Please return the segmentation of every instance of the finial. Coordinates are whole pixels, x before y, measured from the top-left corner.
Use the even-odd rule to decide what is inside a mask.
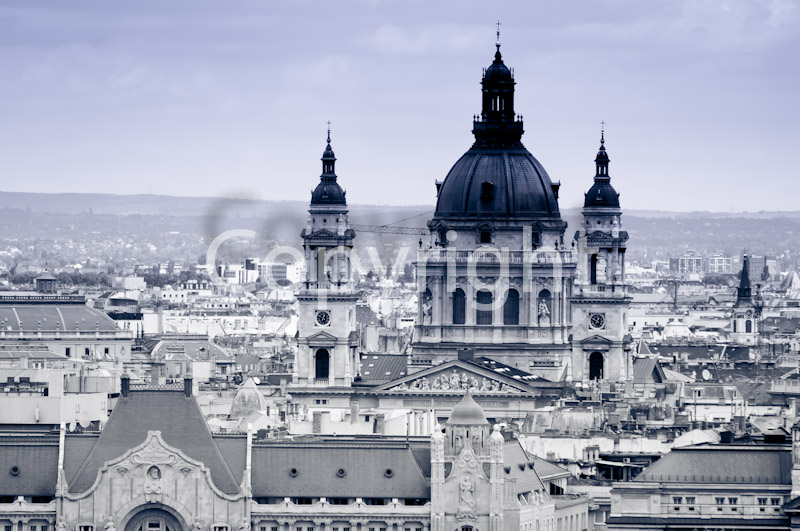
[[[601,146],[605,145],[604,144],[604,126],[605,122],[603,121],[601,121]]]
[[[327,122],[327,142],[329,146],[331,142],[330,133],[330,125],[331,123],[329,119]]]
[[[496,36],[497,36],[496,41],[496,45],[498,52],[500,48],[500,30],[501,22],[498,20],[496,24],[497,25]]]

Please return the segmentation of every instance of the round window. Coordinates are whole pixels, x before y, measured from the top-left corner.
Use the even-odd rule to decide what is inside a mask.
[[[605,324],[605,318],[604,314],[596,313],[590,315],[589,322],[591,329],[600,329],[604,328]]]
[[[289,476],[294,477],[298,476],[299,472],[297,468],[291,468],[289,472]]]

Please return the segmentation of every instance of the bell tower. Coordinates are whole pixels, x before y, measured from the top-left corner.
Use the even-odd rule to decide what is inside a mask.
[[[631,369],[630,347],[625,340],[627,329],[627,315],[631,298],[627,295],[625,280],[625,253],[628,235],[621,227],[621,211],[618,194],[610,183],[609,159],[604,143],[604,130],[602,130],[600,145],[595,161],[596,171],[593,185],[585,195],[581,226],[575,235],[575,244],[578,250],[578,267],[574,293],[571,302],[573,321],[573,351],[571,367],[572,381],[609,380],[623,380],[629,377]]]
[[[743,263],[737,295],[731,318],[731,336],[734,342],[741,345],[756,345],[757,341],[758,327],[758,308],[754,300],[749,275],[749,260],[747,254],[744,254],[742,263]]]
[[[357,337],[355,308],[358,298],[353,277],[351,255],[355,233],[349,226],[345,192],[338,183],[335,168],[336,158],[332,149],[329,124],[328,129],[327,145],[322,157],[322,173],[319,183],[312,193],[307,224],[302,233],[306,270],[306,277],[297,296],[299,307],[298,338],[298,354],[295,362],[293,380],[296,385],[321,384],[331,386],[350,386],[358,369]]]

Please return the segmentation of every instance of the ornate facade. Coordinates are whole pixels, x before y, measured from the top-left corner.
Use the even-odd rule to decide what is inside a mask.
[[[515,112],[513,72],[503,63],[498,41],[494,62],[484,72],[482,80],[482,111],[473,119],[474,144],[454,165],[443,182],[437,184],[437,205],[433,219],[429,221],[430,242],[420,250],[416,261],[419,303],[413,348],[412,370],[458,357],[459,351],[468,350],[555,381],[572,378],[580,380],[601,379],[621,380],[627,377],[626,313],[629,300],[624,291],[624,256],[627,234],[621,230],[619,201],[608,176],[608,160],[603,142],[597,160],[597,175],[583,211],[584,225],[572,241],[565,241],[566,223],[561,217],[558,204],[559,182],[553,182],[541,164],[522,144],[523,120]]]

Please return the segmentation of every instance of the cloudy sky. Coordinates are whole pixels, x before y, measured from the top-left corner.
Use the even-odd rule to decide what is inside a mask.
[[[502,20],[502,51],[518,82],[516,108],[525,117],[524,143],[562,187],[562,208],[579,205],[593,175],[600,121],[605,119],[612,177],[625,209],[744,211],[800,209],[800,4],[794,0],[525,0],[517,2],[457,1],[333,1],[201,0],[73,1],[0,0],[0,189],[10,191],[149,193],[305,200],[318,179],[327,119],[332,120],[338,174],[352,204],[433,204],[435,185],[471,143],[471,116],[480,110],[480,71],[493,60],[495,20]]]

